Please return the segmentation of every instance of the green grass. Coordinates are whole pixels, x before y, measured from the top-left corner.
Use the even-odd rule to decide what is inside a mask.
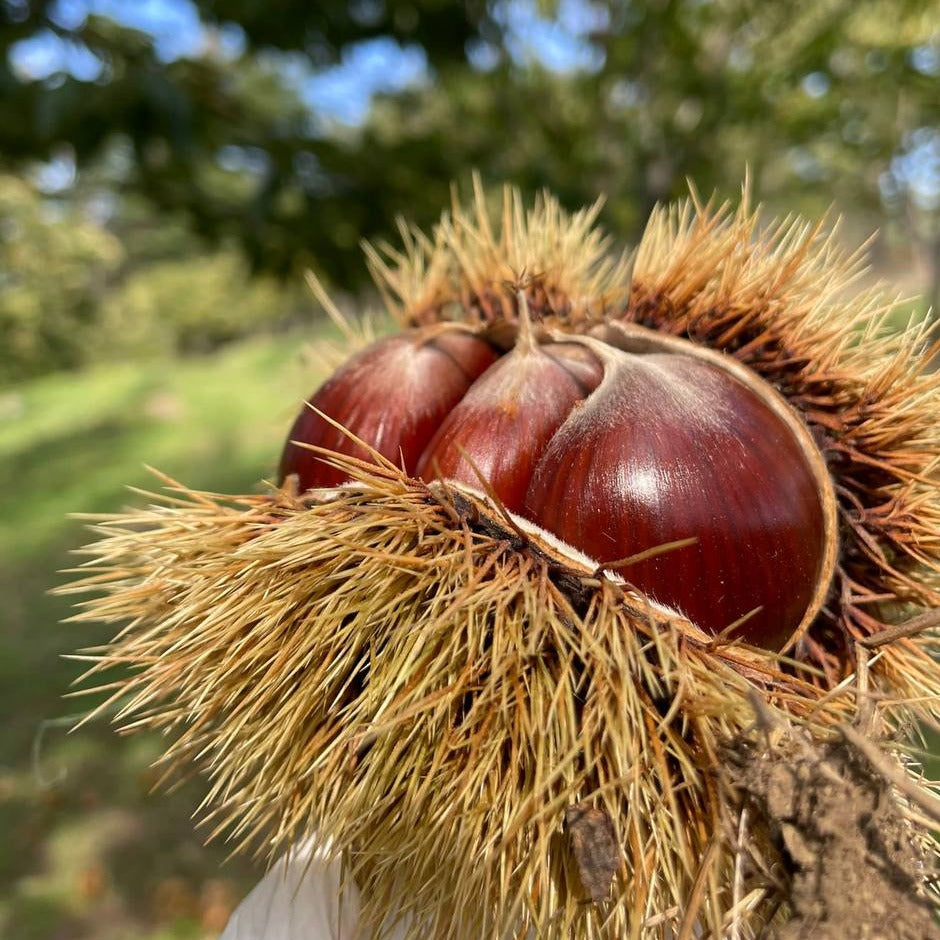
[[[302,399],[321,379],[301,352],[315,337],[288,335],[239,343],[207,358],[112,366],[80,374],[54,375],[0,393],[0,714],[0,936],[24,940],[185,940],[210,937],[220,928],[219,918],[259,876],[259,870],[243,860],[225,864],[226,846],[203,846],[204,834],[189,817],[203,793],[203,781],[191,780],[172,794],[151,794],[160,742],[144,736],[124,738],[102,720],[69,735],[68,729],[87,702],[62,698],[81,668],[61,654],[106,640],[107,629],[61,624],[69,612],[64,599],[48,595],[65,577],[57,572],[76,563],[70,552],[88,538],[84,525],[68,514],[113,511],[143,499],[126,486],[154,489],[161,485],[145,468],[148,463],[194,487],[226,492],[252,492],[273,474],[283,440]]]
[[[172,360],[107,368],[80,375],[58,375],[42,379],[17,390],[19,414],[0,421],[0,561],[20,561],[63,538],[66,513],[103,511],[120,505],[125,485],[153,487],[154,479],[144,468],[145,462],[183,478],[193,486],[255,487],[261,475],[273,473],[281,442],[300,400],[317,378],[301,370],[298,337],[247,341],[210,359]]]

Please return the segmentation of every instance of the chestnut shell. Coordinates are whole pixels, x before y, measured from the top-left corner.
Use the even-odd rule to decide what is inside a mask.
[[[336,486],[348,479],[346,472],[324,461],[323,455],[301,445],[308,445],[370,461],[368,446],[412,475],[418,459],[441,423],[482,372],[497,360],[497,352],[488,342],[464,330],[412,331],[382,338],[354,356],[313,393],[292,426],[280,460],[278,476],[280,482],[295,474],[299,490]],[[358,444],[347,431],[359,438],[367,447]]]
[[[553,436],[577,404],[583,401],[599,384],[603,376],[602,365],[590,350],[576,343],[554,343],[541,346],[534,344],[516,347],[486,371],[445,418],[417,464],[416,475],[426,481],[437,477],[458,480],[479,488],[483,479],[507,509],[521,513],[534,466]]]
[[[349,477],[300,443],[370,460],[370,454],[351,434],[414,477],[450,479],[490,493],[502,504],[621,578],[626,585],[713,634],[728,634],[771,649],[782,649],[807,627],[823,603],[836,561],[835,497],[823,460],[800,418],[768,384],[728,357],[637,326],[617,323],[595,328],[589,336],[541,333],[537,342],[528,327],[520,332],[516,348],[501,356],[487,340],[466,330],[413,330],[382,340],[353,357],[316,392],[295,423],[281,461],[280,480],[296,473],[301,489],[335,486]]]
[[[821,497],[799,442],[771,408],[727,372],[685,354],[617,355],[595,395],[559,429],[536,465],[521,513],[604,565],[680,540],[695,538],[695,542],[616,569],[630,584],[653,599],[674,608],[707,631],[717,633],[745,617],[735,634],[779,649],[801,621],[812,600],[824,550],[824,516]]]

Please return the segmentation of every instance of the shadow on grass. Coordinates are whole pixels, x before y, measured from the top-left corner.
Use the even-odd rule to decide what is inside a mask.
[[[0,574],[0,596],[7,598],[1,613],[3,652],[0,658],[0,708],[6,717],[0,735],[0,937],[71,940],[204,940],[220,930],[232,908],[259,876],[258,869],[242,859],[225,864],[228,851],[224,845],[203,846],[208,830],[198,829],[191,815],[205,794],[206,781],[194,778],[170,793],[153,791],[159,776],[153,765],[166,742],[153,735],[121,736],[104,716],[69,734],[77,717],[95,705],[95,696],[66,700],[62,696],[84,667],[60,654],[107,640],[114,628],[91,625],[56,626],[70,611],[64,600],[44,593],[56,580],[49,566],[27,564]],[[64,559],[65,546],[51,554]]]

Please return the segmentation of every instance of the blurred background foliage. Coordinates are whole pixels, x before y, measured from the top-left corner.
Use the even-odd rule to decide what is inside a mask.
[[[161,274],[172,281],[174,266],[219,249],[244,269],[230,283],[264,271],[289,284],[309,267],[354,294],[364,283],[358,242],[389,234],[399,213],[427,226],[449,199],[449,186],[477,167],[488,181],[509,180],[530,193],[547,186],[573,207],[607,194],[604,221],[629,242],[637,240],[652,204],[686,194],[689,178],[702,193],[734,194],[748,171],[755,194],[775,211],[819,214],[833,204],[861,230],[882,229],[924,265],[924,289],[936,300],[940,276],[940,48],[937,0],[821,0],[813,3],[755,0],[498,0],[455,3],[438,0],[282,0],[264,4],[248,0],[0,0],[0,168],[33,183],[35,199],[5,183],[11,221],[0,232],[4,252],[35,237],[37,247],[64,225],[73,230],[47,261],[67,266],[88,250],[86,284],[73,283],[58,303],[82,332],[104,322],[110,296],[141,295],[129,282],[158,261]],[[37,296],[23,280],[14,310],[4,306],[5,360],[24,355],[22,366],[2,365],[9,378],[39,370],[87,362],[91,352],[85,339],[26,335],[40,329],[28,311]],[[155,347],[207,348],[214,340],[186,327],[117,321],[111,335],[122,343],[152,327]],[[210,331],[219,341],[244,334],[245,324]],[[296,315],[296,296],[279,303],[285,321]]]
[[[636,242],[654,202],[698,192],[735,198],[747,173],[754,195],[774,213],[840,214],[850,243],[878,229],[869,257],[924,310],[940,301],[940,1],[929,0],[464,0],[0,0],[0,595],[0,827],[0,935],[18,939],[212,938],[258,871],[243,861],[220,867],[225,846],[206,849],[188,817],[202,786],[195,780],[171,797],[149,798],[157,742],[119,740],[102,721],[66,738],[67,714],[88,706],[58,698],[81,668],[56,654],[104,640],[106,629],[56,627],[66,602],[45,594],[84,535],[67,511],[109,511],[123,502],[122,483],[158,487],[141,466],[145,460],[193,485],[227,492],[249,489],[271,470],[297,404],[318,380],[320,367],[298,353],[307,342],[331,338],[302,281],[310,268],[350,305],[371,304],[359,240],[391,238],[399,214],[428,227],[474,168],[490,183],[512,182],[530,196],[548,186],[572,209],[607,194],[603,220],[623,242]]]

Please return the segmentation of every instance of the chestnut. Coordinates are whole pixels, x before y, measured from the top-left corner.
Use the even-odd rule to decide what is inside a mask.
[[[323,460],[322,455],[296,442],[366,460],[370,453],[324,416],[338,422],[368,446],[409,473],[443,420],[477,378],[498,356],[490,343],[462,329],[433,329],[408,331],[380,339],[351,358],[313,394],[294,422],[279,463],[279,481],[296,474],[299,490],[335,486],[347,479],[343,471]]]
[[[417,463],[417,475],[426,481],[435,477],[454,479],[479,488],[484,481],[508,510],[521,512],[532,472],[544,449],[573,409],[600,383],[603,373],[601,363],[591,351],[576,343],[535,344],[519,344],[482,375],[448,414]]]
[[[627,585],[714,635],[728,631],[757,645],[779,650],[818,613],[835,566],[835,502],[825,465],[802,421],[770,385],[727,357],[634,325],[610,324],[591,335],[542,332],[537,338],[523,317],[514,348],[502,355],[473,333],[414,330],[383,340],[353,358],[322,386],[295,424],[281,464],[281,478],[296,472],[302,488],[336,485],[346,477],[301,443],[366,457],[362,448],[317,411],[324,413],[415,477],[428,481],[440,477],[490,493],[506,511],[516,513],[623,579]],[[656,548],[682,543],[657,554]]]
[[[603,565],[614,565],[632,585],[650,597],[677,610],[708,632],[717,633],[740,620],[736,635],[777,650],[818,610],[833,570],[835,553],[828,549],[836,528],[833,499],[821,459],[807,434],[786,413],[771,389],[758,382],[746,384],[717,362],[699,356],[692,345],[675,341],[671,346],[651,340],[647,348],[631,352],[597,344],[605,366],[604,381],[558,430],[536,464],[521,513]],[[686,538],[693,542],[619,568],[618,561]]]

